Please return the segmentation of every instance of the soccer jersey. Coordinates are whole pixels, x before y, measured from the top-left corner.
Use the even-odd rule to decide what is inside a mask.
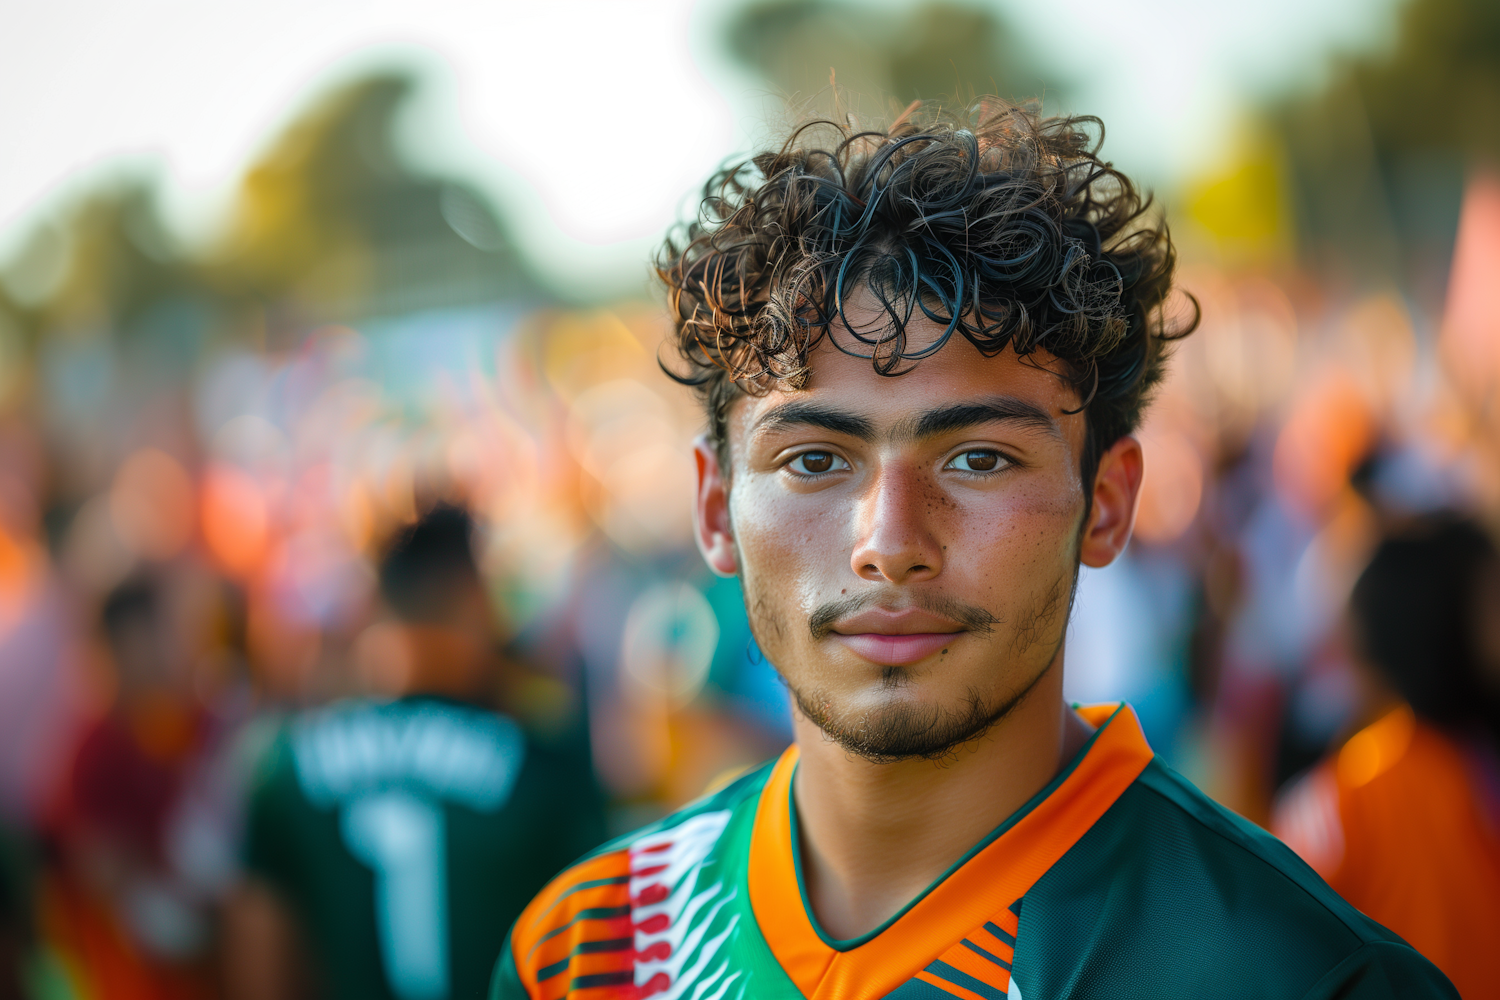
[[[1034,798],[977,844],[940,879],[880,927],[854,940],[834,940],[821,930],[806,901],[791,788],[798,757],[794,746],[772,765],[630,837],[594,852],[550,883],[519,918],[495,971],[491,1000],[604,1000],[655,997],[695,1000],[1000,1000],[1074,998],[1361,998],[1457,996],[1439,971],[1406,944],[1347,905],[1281,843],[1217,806],[1155,759],[1128,707],[1080,709],[1097,730],[1073,762]]]
[[[1471,759],[1456,741],[1402,707],[1364,729],[1290,789],[1277,808],[1272,827],[1349,902],[1402,935],[1441,968],[1469,1000],[1500,997],[1500,823],[1483,790],[1482,759]]]
[[[286,726],[263,761],[249,807],[246,856],[248,870],[271,882],[298,912],[324,996],[424,1000],[482,996],[506,930],[536,891],[565,864],[602,840],[602,822],[587,771],[529,742],[511,719],[432,696],[390,702],[350,701],[299,717]]]

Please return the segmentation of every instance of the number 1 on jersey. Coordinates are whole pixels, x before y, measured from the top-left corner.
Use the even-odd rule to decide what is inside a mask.
[[[383,965],[391,990],[402,1000],[442,1000],[449,992],[447,900],[444,817],[439,804],[406,792],[388,791],[360,796],[343,808],[340,831],[350,852],[373,870],[375,877],[375,911]]]

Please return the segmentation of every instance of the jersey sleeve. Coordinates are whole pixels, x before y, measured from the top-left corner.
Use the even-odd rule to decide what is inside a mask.
[[[492,970],[489,1000],[561,1000],[578,994],[599,999],[655,995],[669,987],[675,974],[665,968],[677,948],[695,949],[707,925],[690,935],[670,929],[684,903],[670,913],[667,901],[683,879],[695,880],[705,864],[725,865],[714,878],[735,879],[735,861],[747,851],[747,844],[719,849],[732,818],[738,814],[745,822],[735,829],[747,831],[769,770],[768,765],[652,825],[605,844],[559,873],[531,900],[512,927]],[[713,920],[732,893],[709,910],[705,920]],[[713,941],[715,950],[731,933],[726,929]],[[732,929],[739,915],[722,917]]]
[[[521,982],[514,959],[511,934],[508,934],[493,973],[488,994],[488,1000],[529,1000],[526,991]]]
[[[628,848],[607,850],[573,866],[553,880],[523,911],[510,935],[500,963],[510,962],[519,990],[513,996],[544,1000],[559,1000],[575,990],[600,986],[617,986],[631,982],[634,959],[630,892],[631,860]]]
[[[1304,1000],[1434,1000],[1459,1000],[1459,993],[1439,969],[1414,949],[1400,941],[1379,940],[1366,943],[1333,969],[1304,996]]]

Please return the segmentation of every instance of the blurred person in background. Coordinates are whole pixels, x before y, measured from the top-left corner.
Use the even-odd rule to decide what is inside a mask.
[[[508,926],[539,887],[562,866],[602,839],[602,815],[590,774],[529,738],[514,720],[496,712],[496,626],[472,550],[472,521],[462,509],[441,505],[394,539],[379,570],[379,587],[395,622],[370,631],[363,650],[376,684],[398,695],[394,700],[349,700],[312,711],[290,721],[263,758],[251,795],[244,857],[248,876],[229,904],[226,975],[229,995],[250,1000],[310,996],[428,1000],[481,996]]]
[[[1431,515],[1397,529],[1381,543],[1354,588],[1349,607],[1349,635],[1363,690],[1362,729],[1285,792],[1273,818],[1273,829],[1352,904],[1401,935],[1443,969],[1466,998],[1500,997],[1500,956],[1494,944],[1500,925],[1500,558],[1485,531],[1471,521]]]
[[[41,930],[67,970],[75,990],[90,998],[191,997],[211,995],[212,908],[183,853],[183,822],[196,767],[209,745],[212,726],[193,694],[165,575],[142,573],[109,592],[100,613],[113,696],[110,708],[84,729],[48,827],[52,856],[39,898]]]
[[[1185,997],[1453,997],[1452,987],[1428,960],[1341,900],[1276,839],[1215,804],[1156,758],[1129,706],[1070,707],[1063,698],[1064,638],[1080,565],[1108,566],[1129,543],[1144,464],[1134,431],[1164,366],[1167,343],[1193,327],[1164,314],[1176,257],[1165,227],[1129,179],[1099,158],[1096,118],[1043,118],[1037,109],[984,98],[956,116],[912,106],[884,131],[823,121],[709,180],[698,216],[660,257],[687,383],[697,387],[710,429],[697,445],[696,539],[712,570],[740,577],[756,642],[791,690],[796,743],[776,762],[569,867],[525,910],[503,951],[491,995],[496,1000],[655,996],[708,998]]]

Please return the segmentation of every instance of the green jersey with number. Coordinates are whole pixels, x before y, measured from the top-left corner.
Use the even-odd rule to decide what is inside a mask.
[[[1214,805],[1153,758],[1130,709],[1110,706],[1079,710],[1098,730],[1072,765],[883,926],[853,940],[838,940],[823,931],[807,904],[792,788],[798,758],[795,746],[775,764],[649,828],[599,850],[557,877],[521,915],[497,966],[491,1000],[1061,1000],[1065,998],[1356,1000],[1457,997],[1440,972],[1408,946],[1343,902],[1281,843]]]
[[[296,910],[323,996],[364,999],[437,1000],[482,997],[490,968],[512,921],[547,879],[602,838],[602,815],[586,768],[532,744],[513,720],[443,698],[417,696],[391,702],[350,701],[300,716],[285,726],[260,765],[250,802],[245,861],[250,872],[270,882]]]

